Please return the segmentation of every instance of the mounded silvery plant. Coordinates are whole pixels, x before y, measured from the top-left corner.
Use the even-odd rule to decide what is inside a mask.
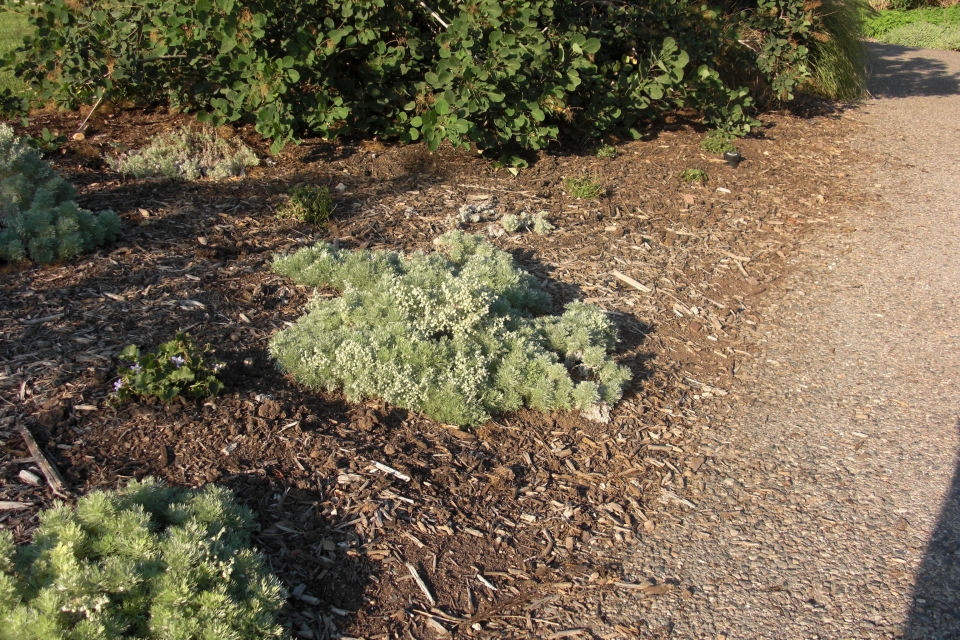
[[[302,383],[318,389],[341,390],[352,400],[377,396],[399,407],[420,411],[441,422],[459,425],[475,425],[487,421],[492,415],[525,407],[541,410],[588,410],[602,403],[617,403],[632,374],[610,357],[618,339],[615,327],[599,307],[577,302],[569,304],[562,315],[545,315],[552,303],[535,279],[515,264],[511,256],[474,235],[451,231],[434,241],[438,251],[405,256],[394,252],[338,249],[324,242],[275,259],[273,270],[309,286],[333,288],[342,294],[336,298],[314,297],[305,316],[273,338],[269,349],[281,368]]]
[[[15,547],[10,531],[0,531],[0,638],[45,640],[64,639],[87,640],[130,638],[174,640],[212,639],[257,640],[285,636],[275,619],[286,597],[281,586],[249,544],[255,518],[249,510],[234,502],[226,489],[209,486],[197,491],[166,486],[148,479],[129,483],[122,491],[94,492],[80,499],[75,508],[61,504],[40,514],[40,524],[31,544]]]
[[[120,227],[119,217],[112,211],[105,211],[95,214],[79,207],[75,201],[76,192],[70,184],[55,172],[49,163],[43,160],[40,151],[30,146],[25,139],[17,137],[9,126],[0,123],[0,228],[0,259],[20,261],[28,258],[40,263],[48,263],[58,259],[69,259],[115,239]]]
[[[161,177],[177,180],[193,180],[203,177],[220,179],[244,175],[246,167],[259,165],[259,159],[253,151],[241,141],[234,139],[228,140],[218,137],[216,133],[207,127],[197,131],[184,127],[177,130],[154,136],[146,147],[129,153],[117,158],[106,158],[110,167],[123,174],[140,178]]]

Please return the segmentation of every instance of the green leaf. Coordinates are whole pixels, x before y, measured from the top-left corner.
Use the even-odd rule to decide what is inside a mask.
[[[126,347],[120,352],[119,357],[123,359],[130,360],[138,360],[140,356],[139,350],[136,345],[131,344]]]
[[[450,106],[446,100],[442,98],[438,98],[434,103],[434,108],[438,114],[443,115],[449,112]]]

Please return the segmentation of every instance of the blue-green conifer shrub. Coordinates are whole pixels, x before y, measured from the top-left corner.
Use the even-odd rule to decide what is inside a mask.
[[[75,194],[73,187],[55,172],[49,164],[43,160],[39,151],[28,144],[26,140],[16,137],[9,126],[0,124],[0,226],[0,260],[21,261],[28,258],[40,263],[48,263],[58,259],[69,259],[115,239],[120,227],[119,217],[112,211],[105,211],[95,214],[80,208],[74,200]]]
[[[616,404],[631,376],[629,370],[617,364],[610,355],[617,341],[617,330],[600,308],[578,302],[570,303],[562,315],[544,315],[551,302],[534,278],[515,264],[511,256],[476,236],[451,231],[436,240],[438,251],[404,256],[394,252],[338,249],[324,242],[275,260],[274,271],[311,286],[330,286],[342,294],[337,298],[314,297],[307,313],[295,325],[276,334],[269,347],[280,367],[308,386],[329,390],[341,389],[350,400],[377,396],[395,405],[424,413],[441,422],[460,425],[481,424],[495,414],[527,407],[542,410],[586,410],[599,403]]]
[[[249,546],[254,517],[249,510],[235,503],[225,489],[210,486],[194,491],[166,486],[149,479],[131,483],[120,492],[94,492],[80,499],[75,508],[60,505],[43,512],[32,544],[16,547],[9,531],[0,531],[0,638],[22,640],[104,640],[125,638],[179,640],[210,639],[257,640],[284,636],[275,618],[286,597],[277,579],[265,570],[262,560]]]

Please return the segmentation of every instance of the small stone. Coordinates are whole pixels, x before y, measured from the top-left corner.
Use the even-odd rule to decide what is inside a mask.
[[[77,141],[84,141],[85,137],[84,133],[80,132],[78,132],[74,134],[73,133],[72,140]]]

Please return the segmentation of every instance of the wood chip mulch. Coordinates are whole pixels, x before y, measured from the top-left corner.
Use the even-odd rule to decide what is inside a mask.
[[[585,153],[549,152],[516,178],[464,152],[365,143],[347,147],[311,140],[233,181],[186,183],[124,179],[105,168],[102,156],[121,146],[134,147],[183,118],[149,111],[95,115],[85,141],[68,143],[55,165],[77,185],[85,208],[114,208],[126,222],[116,244],[65,265],[7,267],[0,277],[0,523],[25,543],[37,526],[37,512],[59,499],[20,430],[26,429],[63,480],[64,499],[150,475],[184,486],[223,482],[260,516],[256,543],[291,594],[283,619],[296,637],[591,637],[599,624],[577,598],[584,591],[629,590],[652,597],[682,587],[660,576],[625,577],[619,563],[633,541],[695,506],[690,493],[712,461],[695,454],[696,435],[736,401],[732,377],[762,342],[768,321],[752,310],[758,296],[772,296],[810,229],[844,213],[843,185],[849,133],[829,109],[812,118],[772,114],[758,137],[740,141],[745,162],[732,170],[698,148],[703,134],[682,123],[668,125],[641,141],[619,144],[617,159],[602,160]],[[559,308],[578,298],[605,308],[622,330],[617,359],[634,371],[634,382],[606,424],[568,413],[521,412],[498,417],[474,432],[451,427],[373,400],[358,405],[301,387],[275,369],[265,349],[271,334],[299,317],[313,292],[269,272],[271,256],[325,239],[349,247],[428,249],[435,237],[455,225],[462,206],[486,209],[460,225],[472,233],[486,233],[541,281]],[[179,330],[185,329],[226,363],[223,394],[205,403],[113,403],[109,396],[121,349],[132,342],[149,350]],[[338,208],[330,225],[321,230],[274,217],[288,189],[299,182],[330,186]],[[549,235],[498,235],[497,215],[546,210],[557,230]],[[564,178],[592,175],[608,192],[598,201],[574,201],[565,194]],[[49,113],[34,118],[31,127],[69,132],[78,115]],[[711,179],[703,186],[682,184],[676,176],[687,167],[704,168]],[[633,637],[624,627],[609,637]]]

